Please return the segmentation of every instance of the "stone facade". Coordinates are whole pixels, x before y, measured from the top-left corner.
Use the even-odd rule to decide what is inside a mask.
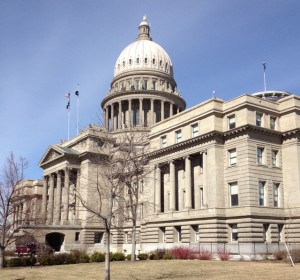
[[[41,201],[42,217],[45,222],[46,241],[55,245],[58,250],[68,250],[74,248],[93,250],[104,249],[104,227],[87,212],[73,194],[75,189],[81,190],[87,201],[95,203],[92,180],[95,176],[98,164],[93,161],[93,157],[105,141],[116,141],[119,136],[133,128],[138,132],[147,134],[151,175],[144,183],[143,189],[150,206],[140,211],[137,234],[138,249],[144,251],[181,244],[238,243],[261,243],[300,242],[300,98],[287,92],[273,91],[239,96],[227,102],[214,97],[186,110],[186,103],[178,91],[173,75],[173,65],[167,53],[151,39],[148,22],[143,17],[137,40],[126,48],[117,59],[114,78],[111,84],[111,89],[101,103],[104,114],[104,127],[91,125],[71,140],[50,146],[39,163],[44,172],[44,181]],[[112,233],[112,249],[130,252],[131,234],[130,223],[122,222]]]

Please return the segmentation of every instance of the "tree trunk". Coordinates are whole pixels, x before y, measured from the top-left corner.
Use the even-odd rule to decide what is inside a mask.
[[[106,247],[105,254],[105,280],[110,280],[110,232],[107,228],[106,231],[106,244],[105,249]]]
[[[2,246],[0,246],[0,269],[3,269],[4,267],[4,252],[5,248]]]
[[[136,259],[136,226],[135,222],[133,222],[132,231],[132,248],[131,257],[131,261],[135,261]]]

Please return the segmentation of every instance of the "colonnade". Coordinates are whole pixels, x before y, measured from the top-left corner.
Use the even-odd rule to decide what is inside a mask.
[[[76,209],[76,200],[75,189],[78,188],[79,181],[79,177],[80,173],[78,169],[73,169],[65,168],[65,169],[54,172],[44,177],[44,181],[42,199],[42,215],[47,224],[52,224],[57,225],[61,224],[64,225],[74,221],[75,217]]]
[[[158,99],[146,98],[131,98],[133,99],[119,100],[108,104],[104,107],[105,121],[105,126],[111,131],[128,127],[143,126],[147,127],[152,125],[160,121],[179,113],[181,110],[177,105],[172,102]]]
[[[206,150],[196,154],[190,155],[159,164],[156,165],[154,171],[154,184],[155,188],[154,193],[154,199],[155,211],[156,213],[172,211],[180,211],[186,209],[199,209],[205,207],[207,204],[207,191],[206,187],[207,173],[207,152]]]

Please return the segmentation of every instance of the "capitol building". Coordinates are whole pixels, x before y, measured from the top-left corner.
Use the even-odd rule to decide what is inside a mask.
[[[49,146],[42,157],[39,164],[43,171],[43,180],[28,180],[24,182],[33,199],[24,203],[20,211],[31,208],[35,215],[42,215],[45,222],[42,226],[43,234],[38,241],[48,243],[58,251],[67,251],[73,249],[83,249],[88,251],[103,250],[105,242],[105,230],[103,225],[86,211],[74,194],[77,190],[81,190],[87,203],[94,203],[96,195],[91,182],[95,180],[95,168],[99,168],[99,164],[95,164],[94,155],[108,142],[118,145],[118,139],[129,132],[144,135],[146,140],[149,176],[135,183],[140,186],[141,202],[139,206],[136,233],[137,251],[148,252],[160,248],[169,248],[173,246],[214,246],[218,244],[227,244],[233,253],[238,244],[250,247],[256,244],[263,246],[275,244],[276,248],[285,242],[300,243],[300,98],[292,93],[281,91],[269,91],[241,95],[228,101],[213,97],[187,109],[184,96],[191,93],[179,93],[174,77],[172,60],[164,49],[152,40],[148,23],[145,16],[139,25],[137,38],[121,52],[114,66],[114,74],[109,91],[101,102],[103,113],[103,125],[90,125],[73,139]],[[111,234],[111,250],[130,253],[132,230],[130,221],[115,216]]]

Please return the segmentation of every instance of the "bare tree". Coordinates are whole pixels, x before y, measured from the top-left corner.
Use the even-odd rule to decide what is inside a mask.
[[[145,182],[148,180],[152,170],[149,165],[149,161],[147,155],[149,151],[149,143],[147,139],[147,134],[144,132],[129,131],[122,134],[121,145],[126,152],[125,156],[126,162],[126,167],[125,171],[122,175],[123,184],[126,186],[126,192],[124,196],[125,206],[125,220],[131,222],[132,235],[131,242],[132,246],[131,251],[131,261],[135,261],[136,257],[137,225],[138,220],[143,218],[144,212],[150,203],[149,198],[145,192]]]
[[[33,233],[29,228],[27,231],[25,225],[32,224],[31,218],[28,214],[31,210],[27,208],[27,214],[22,212],[25,215],[18,215],[20,211],[16,212],[18,208],[22,207],[27,197],[22,194],[21,187],[22,189],[21,182],[24,178],[24,171],[27,166],[27,161],[22,157],[16,159],[13,153],[10,153],[6,160],[4,167],[1,173],[0,182],[0,268],[3,268],[4,264],[4,252],[7,246],[8,246],[15,242],[20,236],[20,230],[22,230],[22,236]]]
[[[123,190],[122,177],[119,175],[124,173],[125,164],[124,163],[124,153],[121,149],[121,146],[117,145],[115,140],[107,136],[102,139],[98,140],[98,144],[90,158],[90,168],[92,171],[83,179],[86,179],[86,184],[75,191],[75,194],[84,210],[90,213],[89,219],[96,219],[105,230],[105,280],[110,280],[110,258],[111,230],[115,225],[115,217],[120,216],[120,209],[122,209],[122,200],[120,199],[123,195]],[[92,197],[86,194],[85,189],[88,189],[88,193],[92,194]],[[85,176],[82,173],[81,176]]]

